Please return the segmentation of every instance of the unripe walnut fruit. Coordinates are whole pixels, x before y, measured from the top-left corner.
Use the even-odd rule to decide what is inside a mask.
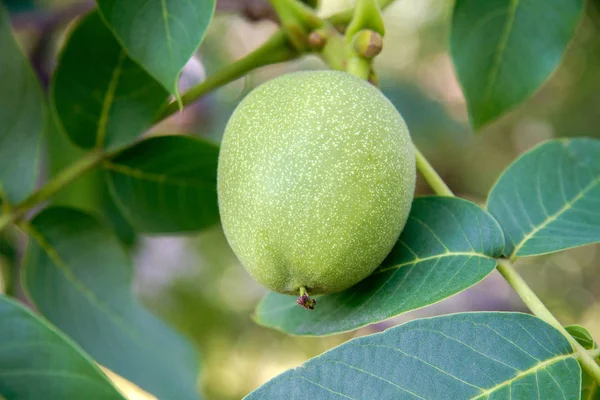
[[[222,223],[228,241],[243,265],[254,278],[272,291],[297,295],[305,289],[311,294],[323,294],[341,291],[359,282],[374,271],[390,251],[400,235],[409,214],[415,187],[415,160],[409,132],[400,114],[379,90],[367,82],[345,73],[333,71],[311,71],[287,74],[262,84],[245,97],[235,110],[227,125],[221,147],[218,170],[218,197]]]

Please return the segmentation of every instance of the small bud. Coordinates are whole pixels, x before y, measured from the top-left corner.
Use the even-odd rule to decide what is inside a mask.
[[[361,30],[354,36],[353,43],[353,47],[357,54],[366,59],[371,59],[378,55],[381,51],[383,46],[383,40],[382,36],[378,33],[374,31],[370,30]]]
[[[310,46],[312,50],[317,51],[321,50],[325,45],[327,41],[327,37],[323,31],[321,30],[316,30],[312,32],[311,32],[308,37],[309,45]]]

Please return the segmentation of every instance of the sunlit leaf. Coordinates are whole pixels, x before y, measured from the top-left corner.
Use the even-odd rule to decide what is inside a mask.
[[[339,293],[317,297],[317,305],[314,311],[308,311],[298,306],[295,297],[273,293],[269,293],[256,310],[255,320],[260,324],[298,335],[321,335],[342,332],[387,319],[399,314],[435,303],[455,294],[479,282],[496,267],[495,257],[502,253],[504,240],[499,226],[490,215],[476,205],[463,199],[443,197],[425,197],[415,199],[406,226],[393,250],[383,263],[372,275],[353,287]]]
[[[20,304],[0,294],[0,358],[0,398],[13,399],[73,399],[124,400],[123,396],[113,387],[108,379],[89,356],[67,337],[51,325]]]
[[[101,364],[161,399],[197,399],[196,378],[198,367],[197,355],[192,347],[174,331],[144,308],[132,293],[132,268],[130,259],[114,234],[89,214],[68,207],[50,207],[38,214],[25,229],[31,238],[24,263],[24,287],[42,314],[76,341]]]
[[[2,87],[0,91],[0,197],[4,197],[8,202],[14,204],[23,200],[34,188],[38,173],[39,151],[45,116],[43,96],[37,79],[27,59],[23,54],[11,31],[11,25],[7,11],[0,4],[0,80]]]
[[[467,102],[471,122],[474,128],[478,129],[497,118],[532,95],[557,67],[576,29],[583,13],[584,0],[456,0],[452,22],[451,45],[451,53]]]
[[[247,396],[246,400],[279,399],[299,400],[312,399],[328,400],[355,399],[399,400],[404,399],[535,399],[554,400],[575,399],[579,397],[581,369],[566,338],[557,330],[535,317],[517,313],[465,313],[412,321],[381,333],[352,340],[278,376]]]
[[[121,153],[107,164],[109,187],[117,204],[125,216],[136,230],[152,233],[166,233],[198,231],[219,222],[216,188],[217,165],[219,149],[216,145],[193,137],[172,135],[153,137],[141,142]]]
[[[490,194],[487,207],[489,211],[498,221],[503,229],[506,241],[505,254],[509,256],[528,256],[549,253],[600,241],[600,150],[600,140],[592,139],[561,139],[547,142],[526,153],[512,164],[503,174],[493,188]]]
[[[52,86],[53,106],[63,128],[73,143],[83,148],[103,147],[113,149],[129,143],[152,125],[153,120],[161,106],[166,102],[168,94],[160,84],[128,57],[126,53],[103,22],[97,12],[92,12],[76,26],[70,36],[60,57]]]
[[[98,7],[102,15],[130,56],[144,68],[172,94],[177,94],[177,80],[181,71],[200,44],[211,20],[215,6],[215,0],[97,0]]]

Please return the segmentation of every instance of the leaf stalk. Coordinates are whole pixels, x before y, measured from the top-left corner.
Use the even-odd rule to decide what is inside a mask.
[[[194,102],[209,92],[236,80],[251,71],[260,67],[290,60],[299,56],[299,53],[289,46],[286,35],[281,30],[276,33],[262,45],[244,57],[225,67],[209,77],[202,83],[192,88],[181,97],[182,104],[186,106]],[[179,106],[177,102],[173,101],[161,112],[155,122],[158,122],[174,114],[179,111]]]
[[[499,259],[497,269],[519,296],[531,311],[535,315],[561,332],[571,344],[582,367],[596,382],[600,384],[600,367],[596,362],[593,356],[578,343],[566,330],[527,284],[514,268],[511,261],[504,259]],[[443,180],[415,145],[414,148],[418,170],[437,195],[454,197],[453,193]]]
[[[324,27],[325,22],[315,14],[314,10],[297,0],[270,0],[271,5],[279,17],[284,32],[289,40],[293,45],[295,49],[301,52],[307,51],[310,47],[308,37],[311,31]]]
[[[21,218],[31,209],[40,203],[50,198],[63,188],[88,171],[102,162],[109,154],[101,151],[91,151],[85,155],[80,159],[58,173],[53,179],[49,181],[38,190],[33,193],[19,204],[17,205],[9,212],[0,216],[0,232],[6,228],[10,224],[16,222]]]
[[[420,151],[414,143],[413,145],[416,161],[416,166],[418,171],[428,184],[434,191],[437,195],[443,196],[454,197],[454,194],[444,181],[435,170],[426,158]]]
[[[210,76],[203,82],[192,88],[180,97],[184,107],[196,101],[211,91],[227,84],[243,76],[253,70],[268,65],[288,61],[297,57],[301,54],[292,48],[284,30],[281,29],[275,33],[261,46],[244,57]],[[324,61],[332,68],[338,70],[344,70],[347,63],[344,46],[343,37],[334,35],[335,26],[347,25],[352,20],[354,9],[350,9],[333,15],[324,21],[328,22],[318,29],[327,31],[326,42],[320,54]],[[179,106],[175,100],[164,108],[154,122],[159,122],[179,111]],[[378,0],[379,8],[384,9],[395,0]]]
[[[499,259],[497,269],[511,286],[531,311],[537,316],[560,331],[569,341],[577,354],[577,357],[584,370],[598,383],[600,383],[600,367],[595,361],[593,356],[571,336],[551,312],[546,307],[515,269],[510,261],[505,259]]]

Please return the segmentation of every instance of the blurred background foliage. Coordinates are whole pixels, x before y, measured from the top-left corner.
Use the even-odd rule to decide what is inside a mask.
[[[375,61],[382,89],[406,119],[413,139],[456,193],[484,205],[487,193],[503,169],[520,154],[544,140],[558,137],[581,136],[600,137],[600,0],[588,0],[586,14],[561,66],[539,92],[521,106],[475,136],[469,127],[464,100],[448,54],[449,25],[453,2],[449,0],[399,0],[385,11],[386,33],[383,52]],[[522,304],[498,274],[493,273],[482,283],[442,303],[352,333],[320,338],[292,337],[255,325],[250,316],[265,290],[251,279],[241,267],[218,226],[197,235],[181,237],[143,237],[136,235],[111,201],[101,173],[92,171],[58,194],[53,202],[93,210],[107,217],[136,259],[136,280],[134,289],[149,307],[188,335],[201,350],[203,366],[198,385],[208,399],[224,400],[240,398],[274,376],[351,338],[377,331],[414,318],[468,310],[525,310]],[[521,259],[517,266],[527,281],[563,324],[579,323],[589,328],[593,335],[600,337],[600,245],[579,248],[549,256]],[[275,17],[265,0],[218,0],[218,13],[198,54],[187,64],[180,83],[182,91],[199,82],[206,76],[258,46],[276,29]],[[13,25],[44,86],[48,86],[59,49],[74,19],[91,8],[94,2],[77,0],[1,0],[13,15]],[[301,60],[263,68],[211,94],[147,133],[192,134],[219,141],[230,113],[247,92],[260,83],[288,71],[326,67],[316,58],[308,57]],[[15,231],[0,235],[0,290],[19,295],[18,266],[26,240]],[[49,120],[41,176],[45,180],[81,155]],[[325,16],[353,5],[349,0],[324,0],[319,11]],[[418,195],[431,193],[425,184],[419,180]]]

